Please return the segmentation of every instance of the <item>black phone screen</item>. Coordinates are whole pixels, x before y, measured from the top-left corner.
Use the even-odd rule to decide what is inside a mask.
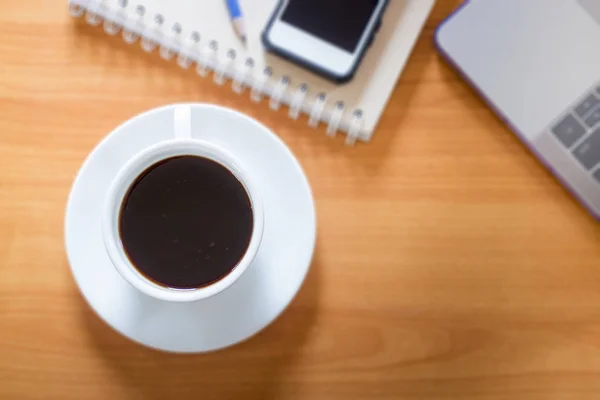
[[[285,22],[318,37],[323,40],[352,53],[356,50],[366,27],[377,7],[379,0],[290,0],[280,19]]]

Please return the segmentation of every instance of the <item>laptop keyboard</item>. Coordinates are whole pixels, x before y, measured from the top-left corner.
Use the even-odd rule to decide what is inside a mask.
[[[552,132],[556,137],[565,147],[571,151],[573,155],[586,170],[590,171],[598,183],[600,183],[600,86],[592,91],[552,128]]]

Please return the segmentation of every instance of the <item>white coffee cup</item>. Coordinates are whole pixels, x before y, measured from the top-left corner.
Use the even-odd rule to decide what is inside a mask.
[[[106,198],[102,218],[103,241],[108,254],[115,268],[124,279],[135,288],[149,296],[162,300],[176,302],[187,302],[200,300],[216,295],[229,287],[244,274],[256,256],[262,240],[264,221],[263,203],[260,194],[244,166],[232,154],[221,148],[205,141],[193,138],[191,126],[191,109],[189,104],[182,104],[174,107],[173,138],[149,147],[139,152],[122,167],[113,181]],[[249,245],[244,255],[232,271],[219,280],[207,286],[195,289],[176,289],[158,285],[140,273],[127,256],[119,234],[119,219],[121,206],[131,186],[142,173],[154,164],[166,159],[185,155],[197,156],[213,160],[228,169],[245,188],[251,202],[253,214],[253,229]]]

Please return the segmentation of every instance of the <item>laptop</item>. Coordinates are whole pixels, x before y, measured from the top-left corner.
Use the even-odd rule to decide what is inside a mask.
[[[465,3],[440,26],[436,34],[436,43],[442,55],[460,72],[519,137],[596,218],[600,220],[600,0],[472,0]]]

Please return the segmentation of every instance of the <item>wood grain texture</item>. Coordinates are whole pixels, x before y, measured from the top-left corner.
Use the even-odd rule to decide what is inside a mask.
[[[457,5],[459,0],[439,0],[371,144],[345,148],[341,136],[330,141],[323,132],[289,120],[285,111],[274,112],[241,96],[150,55],[70,19],[63,0],[0,0],[0,331],[0,399],[278,399],[511,400],[598,399],[600,395],[600,227],[538,163],[458,77],[437,57],[432,41],[434,29]],[[259,335],[231,349],[207,355],[175,356],[148,350],[126,340],[104,325],[85,304],[70,275],[63,244],[63,218],[68,192],[78,168],[95,145],[120,122],[146,109],[177,101],[213,102],[240,110],[265,123],[284,139],[301,161],[313,187],[318,213],[318,242],[315,260],[305,285],[287,312]]]

